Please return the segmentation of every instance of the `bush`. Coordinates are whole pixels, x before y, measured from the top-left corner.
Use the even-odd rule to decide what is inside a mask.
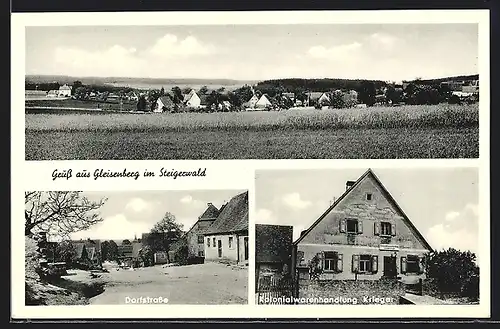
[[[475,264],[476,255],[469,251],[460,251],[450,247],[449,249],[434,253],[426,260],[427,268],[427,276],[436,280],[437,287],[442,294],[456,294],[460,296],[467,297],[474,299],[479,299],[479,267]]]

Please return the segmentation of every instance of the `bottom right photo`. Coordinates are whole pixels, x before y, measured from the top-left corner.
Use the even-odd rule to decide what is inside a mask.
[[[408,168],[368,168],[293,170],[256,170],[255,201],[255,304],[281,304],[394,305],[398,304],[419,305],[456,305],[479,304],[479,215],[479,173],[477,168]]]

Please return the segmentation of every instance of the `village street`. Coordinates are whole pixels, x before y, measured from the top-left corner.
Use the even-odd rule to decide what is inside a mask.
[[[168,304],[246,304],[248,299],[248,268],[239,267],[216,263],[165,267],[161,266],[138,268],[134,270],[118,270],[114,267],[106,266],[110,273],[102,273],[100,279],[90,279],[88,272],[78,271],[76,275],[65,277],[77,281],[102,280],[106,283],[104,292],[90,299],[90,304],[130,304],[134,299],[159,298],[168,299]]]

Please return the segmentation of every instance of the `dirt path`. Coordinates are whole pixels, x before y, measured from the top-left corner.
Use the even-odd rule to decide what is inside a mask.
[[[168,300],[168,304],[246,304],[248,300],[248,268],[242,269],[214,263],[164,268],[160,266],[146,268],[140,268],[133,271],[111,269],[109,273],[103,274],[102,278],[106,283],[105,291],[101,294],[90,299],[90,304],[124,304],[136,302],[148,298],[152,299],[161,297]]]

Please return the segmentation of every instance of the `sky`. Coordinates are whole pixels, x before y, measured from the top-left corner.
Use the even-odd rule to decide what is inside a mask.
[[[478,254],[479,205],[478,172],[475,168],[411,169],[387,169],[371,168],[405,213],[435,251],[451,247],[461,250],[469,250]],[[256,211],[255,222],[263,224],[293,225],[294,241],[300,236],[300,232],[306,229],[326,211],[333,201],[344,193],[346,181],[358,179],[367,169],[343,169],[341,170],[262,170],[256,172],[256,187],[255,197]]]
[[[71,239],[111,239],[115,240],[132,239],[136,236],[141,237],[142,233],[148,233],[156,222],[161,220],[166,212],[172,213],[176,218],[177,222],[183,224],[183,228],[186,232],[197,220],[207,207],[207,203],[211,203],[218,208],[243,191],[233,190],[199,190],[195,191],[145,191],[123,192],[82,192],[82,195],[92,200],[107,198],[106,202],[99,210],[100,216],[104,219],[99,223],[94,225],[88,230],[75,233],[71,235]]]
[[[397,81],[419,78],[435,78],[478,73],[478,24],[348,24],[296,25],[232,25],[148,26],[84,26],[26,27],[26,74],[110,77],[177,78],[259,80],[278,78],[358,78]]]

